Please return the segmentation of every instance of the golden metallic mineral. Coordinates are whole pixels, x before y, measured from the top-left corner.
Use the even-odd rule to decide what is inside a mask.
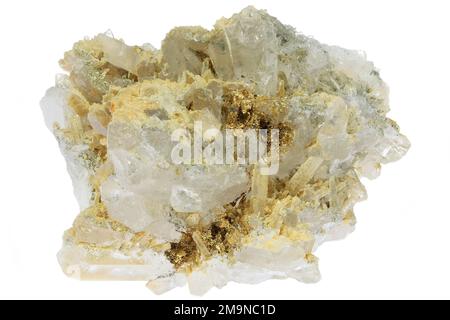
[[[69,75],[58,75],[56,86],[48,90],[41,103],[49,129],[55,134],[67,164],[81,212],[70,229],[65,232],[63,245],[58,257],[64,273],[82,279],[145,280],[154,292],[161,293],[187,283],[194,294],[203,294],[212,287],[222,287],[228,282],[256,283],[273,278],[294,278],[303,282],[319,281],[318,261],[312,252],[325,241],[341,238],[353,230],[355,224],[354,205],[367,197],[359,177],[377,178],[382,164],[400,159],[408,150],[409,142],[399,131],[397,124],[385,116],[389,110],[387,87],[371,62],[358,52],[322,44],[297,32],[263,11],[249,7],[228,19],[221,18],[211,31],[198,27],[177,27],[168,33],[159,51],[149,46],[130,46],[108,34],[102,34],[76,43],[60,62]]]

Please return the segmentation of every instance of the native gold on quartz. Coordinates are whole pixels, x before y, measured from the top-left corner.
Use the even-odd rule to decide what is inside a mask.
[[[129,46],[107,33],[77,42],[60,63],[66,74],[58,75],[56,85],[48,90],[41,103],[47,125],[56,137],[67,164],[81,212],[67,231],[58,258],[64,273],[81,279],[146,280],[148,288],[159,294],[187,283],[192,293],[201,295],[213,287],[222,287],[229,281],[254,284],[273,278],[294,278],[303,282],[316,282],[320,276],[314,250],[325,241],[343,238],[355,228],[354,204],[367,198],[360,177],[377,178],[383,164],[400,159],[409,149],[409,140],[399,132],[399,126],[385,115],[389,112],[388,89],[376,68],[359,52],[326,45],[296,32],[292,27],[284,25],[264,11],[249,7],[227,19],[220,19],[211,31],[198,27],[178,27],[169,32],[158,50],[149,45]],[[174,144],[170,133],[184,127],[188,135],[193,133],[195,122],[201,122],[204,128],[217,130],[236,129],[236,136],[248,129],[276,129],[279,133],[279,169],[274,175],[264,175],[256,164],[175,164],[170,160]],[[207,139],[214,141],[218,136],[210,135]]]

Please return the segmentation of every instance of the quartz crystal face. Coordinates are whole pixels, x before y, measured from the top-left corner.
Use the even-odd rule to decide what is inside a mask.
[[[318,259],[314,255],[315,249],[325,241],[343,238],[355,228],[354,204],[367,198],[360,177],[377,178],[382,164],[400,159],[411,146],[396,123],[385,115],[389,112],[388,89],[376,68],[359,52],[322,44],[295,31],[264,11],[249,7],[227,19],[219,19],[211,31],[198,27],[178,27],[169,32],[158,50],[149,45],[129,46],[107,33],[77,42],[59,63],[68,74],[58,75],[55,86],[49,89],[41,103],[47,125],[56,137],[67,164],[81,212],[65,235],[58,259],[66,275],[81,279],[124,280],[145,280],[149,289],[159,294],[187,283],[193,294],[203,294],[213,287],[222,287],[229,281],[254,284],[273,278],[293,278],[306,283],[319,281]],[[214,160],[223,156],[230,161],[212,161],[205,155],[209,146],[221,146],[228,139],[244,142],[244,149],[213,149]],[[257,132],[259,154],[266,155],[251,162],[251,140],[247,132]]]

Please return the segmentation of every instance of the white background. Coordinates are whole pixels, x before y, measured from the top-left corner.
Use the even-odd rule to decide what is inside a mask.
[[[356,206],[357,230],[343,241],[326,243],[318,251],[322,275],[321,283],[307,285],[291,280],[272,280],[256,286],[231,284],[220,290],[213,289],[204,298],[238,299],[389,298],[450,298],[450,139],[450,88],[449,1],[443,1],[256,1],[169,1],[130,0],[86,1],[0,1],[0,137],[1,141],[0,158],[0,298],[94,298],[191,299],[187,288],[176,289],[162,296],[156,296],[140,282],[81,282],[64,277],[56,260],[63,231],[69,228],[78,211],[65,165],[54,138],[46,129],[38,103],[47,88],[53,85],[55,73],[61,72],[57,62],[76,40],[110,29],[129,44],[151,43],[158,47],[165,35],[172,27],[182,25],[200,25],[210,28],[218,17],[231,15],[249,4],[263,9],[305,34],[313,36],[321,42],[364,51],[381,71],[381,75],[391,88],[391,117],[397,121],[412,143],[412,148],[405,158],[383,168],[380,179],[365,182],[370,199]]]

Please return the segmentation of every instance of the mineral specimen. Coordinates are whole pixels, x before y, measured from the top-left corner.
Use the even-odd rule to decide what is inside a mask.
[[[395,122],[388,118],[388,89],[375,68],[361,53],[323,44],[298,33],[265,12],[249,7],[228,19],[221,18],[211,31],[198,27],[178,27],[169,32],[158,51],[149,45],[129,46],[107,33],[77,42],[61,61],[61,65],[69,74],[57,76],[56,86],[48,90],[41,103],[47,125],[56,137],[66,161],[81,210],[71,229],[65,232],[63,246],[57,257],[65,273],[81,279],[146,280],[149,288],[158,294],[188,283],[191,293],[201,295],[213,287],[222,287],[229,281],[256,283],[273,278],[294,278],[303,282],[319,281],[318,260],[312,253],[322,242],[341,238],[353,230],[355,223],[353,206],[367,196],[359,177],[377,178],[382,164],[400,159],[407,151],[410,144]],[[246,134],[257,129],[259,150],[271,150],[255,161],[236,161],[251,156],[250,148],[226,150],[212,148],[216,156],[224,156],[228,161],[216,162],[205,156],[208,146],[224,146],[224,140],[251,140]],[[200,133],[200,143],[192,137]],[[272,172],[262,170],[272,164]],[[173,161],[178,153],[182,161]]]

